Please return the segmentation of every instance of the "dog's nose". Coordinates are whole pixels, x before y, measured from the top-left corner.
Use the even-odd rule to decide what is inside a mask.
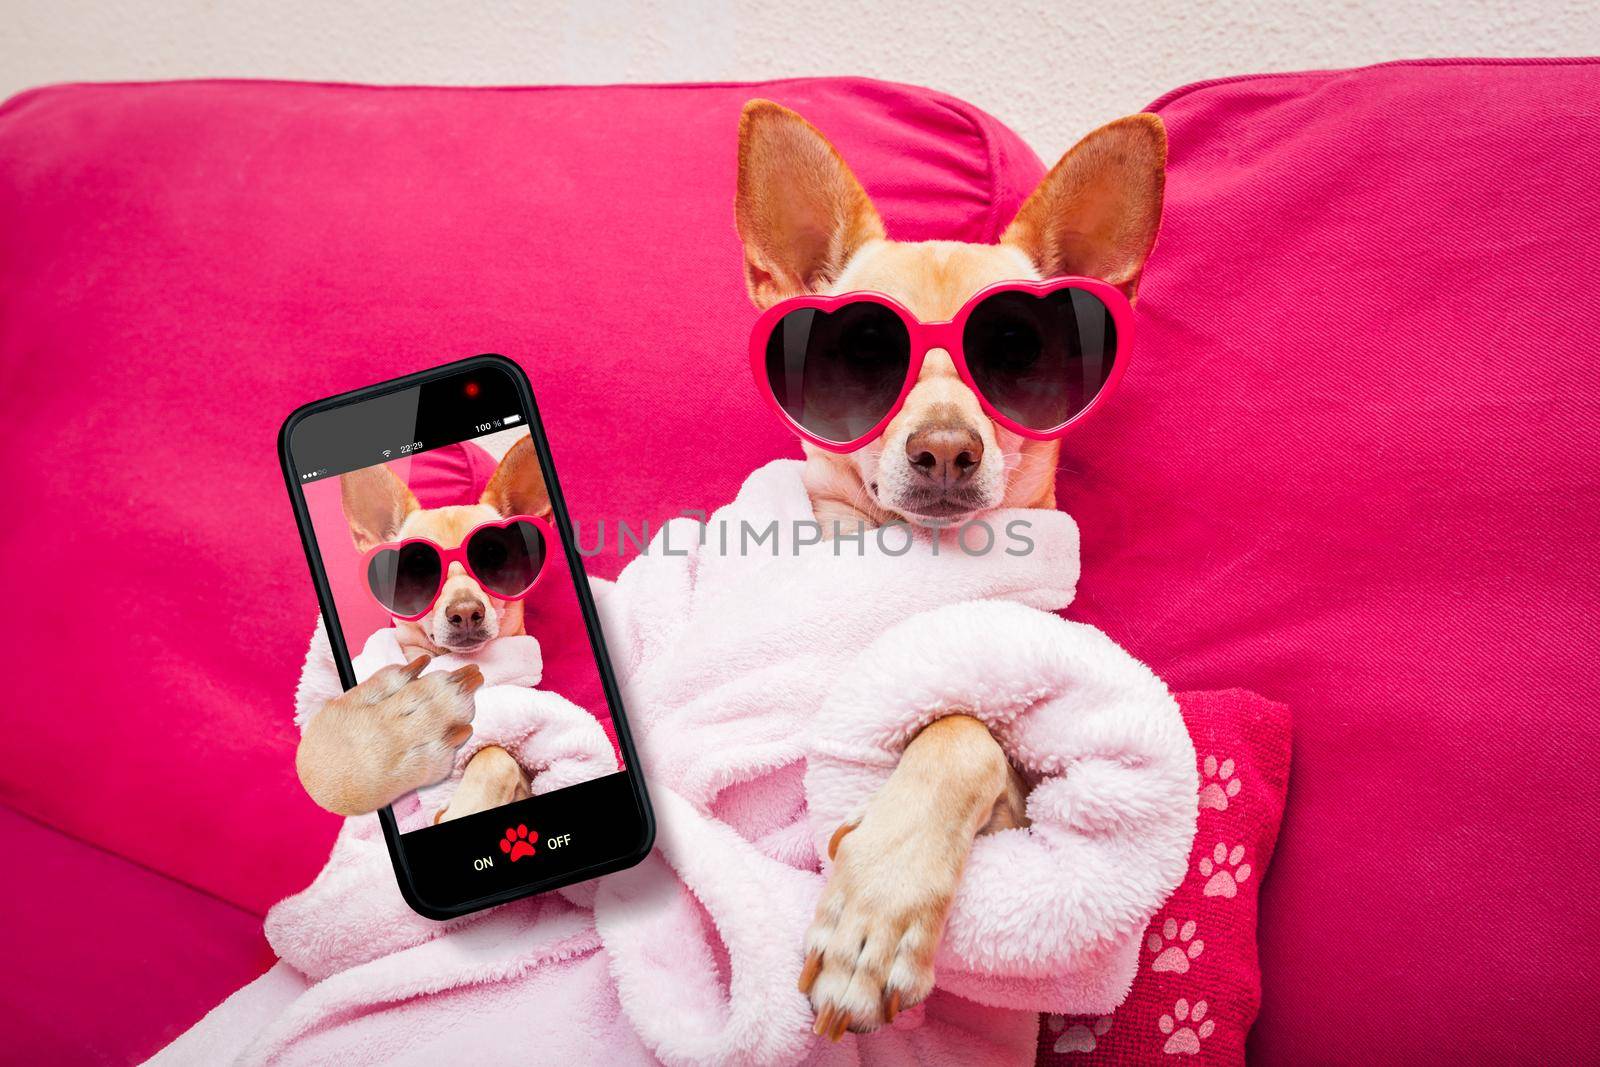
[[[933,426],[912,432],[906,443],[906,454],[913,468],[929,478],[946,486],[959,483],[971,477],[981,462],[984,452],[982,440],[976,432],[967,427]]]
[[[446,613],[449,624],[455,628],[475,627],[482,624],[484,617],[484,605],[475,599],[461,599],[452,602],[447,606]]]

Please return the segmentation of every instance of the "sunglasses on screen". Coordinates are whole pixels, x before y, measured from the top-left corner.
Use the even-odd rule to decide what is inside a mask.
[[[427,538],[413,538],[376,546],[366,553],[363,563],[367,586],[374,599],[394,617],[414,622],[429,613],[438,600],[451,566],[457,562],[490,595],[506,601],[523,600],[532,591],[542,571],[554,535],[545,520],[532,516],[520,515],[481,524],[470,532],[459,547],[446,548]]]

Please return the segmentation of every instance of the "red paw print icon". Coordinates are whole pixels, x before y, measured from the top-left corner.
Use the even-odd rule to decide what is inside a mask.
[[[540,839],[537,830],[530,831],[526,825],[520,824],[514,828],[508,828],[499,843],[500,850],[509,855],[511,861],[515,862],[525,857],[535,856],[534,844]]]

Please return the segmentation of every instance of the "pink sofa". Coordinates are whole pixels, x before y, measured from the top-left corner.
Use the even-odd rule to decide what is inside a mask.
[[[723,502],[756,463],[797,451],[747,382],[740,355],[749,321],[731,222],[734,126],[743,99],[768,95],[801,110],[833,137],[879,202],[893,236],[992,240],[1043,168],[1017,137],[969,105],[923,90],[854,79],[728,86],[459,90],[214,82],[44,88],[0,105],[0,468],[11,506],[0,528],[0,579],[18,604],[24,661],[10,670],[0,836],[11,877],[3,931],[5,1050],[25,1062],[125,1061],[151,1052],[269,962],[259,917],[318,868],[336,827],[294,783],[290,697],[315,610],[272,451],[278,421],[300,401],[480,350],[512,354],[534,378],[574,512],[638,522]],[[1068,448],[1060,498],[1083,525],[1085,576],[1077,609],[1181,687],[1248,686],[1295,708],[1296,752],[1288,816],[1263,901],[1264,1006],[1252,1048],[1268,1062],[1592,1058],[1600,1048],[1588,963],[1600,946],[1592,915],[1599,826],[1591,677],[1597,650],[1596,292],[1600,65],[1455,63],[1230,80],[1182,89],[1157,103],[1173,135],[1167,221],[1140,300],[1141,344],[1118,397]]]

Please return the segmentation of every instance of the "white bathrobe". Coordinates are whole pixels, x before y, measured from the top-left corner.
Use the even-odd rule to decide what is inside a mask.
[[[428,923],[403,906],[373,816],[349,820],[323,875],[268,916],[267,933],[284,962],[216,1010],[163,1054],[168,1062],[437,1062],[471,1055],[527,1063],[1032,1063],[1037,1012],[1104,1013],[1126,996],[1145,925],[1183,876],[1196,821],[1196,759],[1175,703],[1158,678],[1095,629],[1051,615],[1069,603],[1078,573],[1076,525],[1059,511],[1001,511],[986,518],[995,545],[980,555],[986,537],[901,529],[817,541],[798,461],[764,466],[708,524],[673,520],[613,584],[594,582],[602,620],[659,824],[657,851],[634,870],[448,923]],[[1029,827],[982,836],[974,845],[940,946],[934,995],[880,1032],[832,1045],[812,1036],[810,1006],[796,988],[803,938],[826,878],[825,841],[889,776],[902,749],[924,724],[955,710],[983,720],[1030,784]],[[503,742],[566,782],[597,769],[598,748],[573,722],[546,733],[568,739],[561,751],[539,755],[538,730],[479,715],[472,746]]]

